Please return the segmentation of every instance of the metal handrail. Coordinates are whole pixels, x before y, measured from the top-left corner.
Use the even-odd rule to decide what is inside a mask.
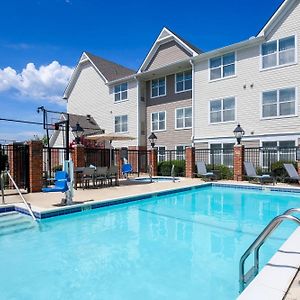
[[[292,213],[296,212],[300,212],[300,208],[293,208],[286,211],[285,213],[274,218],[272,220],[265,228],[255,240],[248,248],[242,256],[240,260],[239,267],[239,272],[240,294],[244,290],[245,286],[258,274],[259,268],[259,252],[260,248],[264,243],[265,241],[276,228],[285,220],[289,220],[295,222],[300,226],[300,219],[296,217],[291,215]],[[254,265],[245,275],[245,270],[244,265],[246,260],[253,251],[254,253]]]
[[[22,200],[29,212],[31,216],[34,221],[37,221],[35,216],[34,215],[32,210],[27,202],[21,193],[21,192],[18,187],[16,183],[9,172],[10,171],[6,171],[6,172],[13,184],[16,189]]]

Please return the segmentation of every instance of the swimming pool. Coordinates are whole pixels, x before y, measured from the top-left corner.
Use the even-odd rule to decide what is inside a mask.
[[[201,188],[168,195],[158,196],[139,201],[42,220],[40,227],[13,234],[0,236],[0,255],[1,259],[0,280],[1,284],[0,299],[147,299],[234,299],[238,294],[238,262],[243,252],[272,218],[291,207],[299,207],[300,194],[206,186]],[[278,248],[296,227],[292,224],[284,223],[266,243],[261,250],[261,264],[266,263]]]

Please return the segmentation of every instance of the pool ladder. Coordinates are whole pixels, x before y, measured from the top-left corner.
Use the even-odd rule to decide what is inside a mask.
[[[247,285],[253,280],[258,273],[259,269],[259,251],[261,247],[265,241],[284,220],[289,220],[295,222],[300,226],[300,219],[291,215],[296,212],[300,213],[300,208],[293,208],[284,212],[283,214],[276,217],[269,223],[256,239],[249,247],[242,256],[240,260],[239,267],[239,276],[240,294],[244,290]],[[245,262],[249,255],[254,252],[254,264],[252,268],[245,274]]]

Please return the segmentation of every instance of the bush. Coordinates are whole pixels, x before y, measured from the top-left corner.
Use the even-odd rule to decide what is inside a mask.
[[[162,176],[171,176],[171,173],[172,165],[174,165],[175,176],[185,176],[185,160],[173,160],[169,161],[163,161],[158,163],[158,174]]]
[[[53,172],[62,171],[62,165],[57,165],[53,167],[52,170]]]
[[[297,164],[296,162],[286,161],[279,161],[271,164],[271,169],[273,176],[278,177],[287,177],[288,175],[283,165],[284,163],[288,163],[293,164],[297,171]]]
[[[218,171],[216,172],[219,177],[218,179],[232,180],[233,178],[233,169],[232,169],[225,165],[215,165],[213,166],[208,164],[207,166],[207,170],[210,171]]]

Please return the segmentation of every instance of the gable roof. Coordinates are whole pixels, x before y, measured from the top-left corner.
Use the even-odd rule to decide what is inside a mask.
[[[116,80],[117,79],[130,75],[134,74],[136,72],[133,70],[116,63],[112,62],[101,57],[95,55],[88,52],[84,52],[87,56],[93,63],[96,67],[103,75],[106,79],[108,81]]]
[[[80,72],[81,65],[89,61],[95,69],[97,73],[101,76],[105,83],[135,74],[134,70],[127,68],[119,64],[112,62],[101,57],[95,55],[88,52],[83,52],[76,67],[75,68],[66,88],[64,92],[63,99],[67,99],[69,96],[74,86]]]
[[[261,30],[259,32],[257,35],[258,36],[263,36],[265,35],[267,30],[274,25],[287,10],[295,3],[300,0],[283,0],[282,2],[277,8],[273,14],[268,20]]]
[[[148,65],[149,64],[160,46],[168,41],[174,40],[187,51],[191,54],[192,57],[196,56],[204,52],[200,49],[194,46],[181,37],[170,30],[168,28],[164,27],[160,33],[157,39],[156,39],[147,55],[140,67],[138,71],[138,73],[140,73],[145,70]]]

